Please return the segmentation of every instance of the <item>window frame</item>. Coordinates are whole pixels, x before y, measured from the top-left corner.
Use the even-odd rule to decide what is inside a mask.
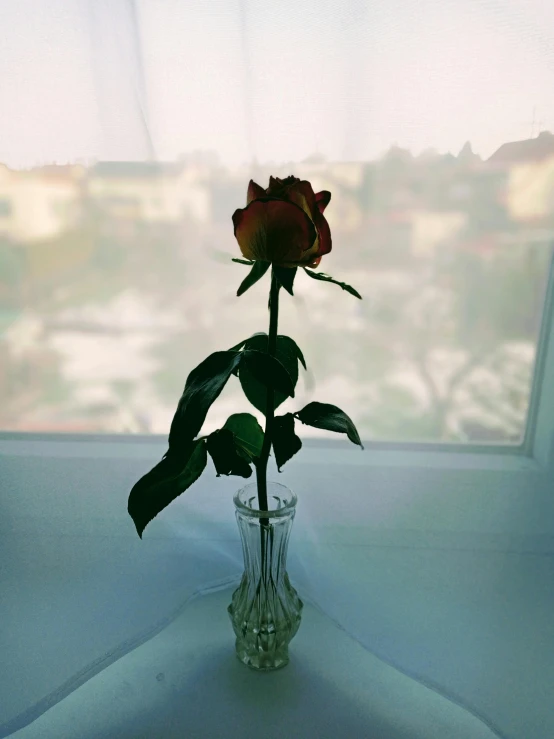
[[[552,245],[552,251],[543,307],[542,319],[537,344],[537,352],[534,371],[533,384],[531,393],[527,418],[525,435],[522,446],[522,450],[527,456],[532,458],[545,470],[554,471],[554,245]]]

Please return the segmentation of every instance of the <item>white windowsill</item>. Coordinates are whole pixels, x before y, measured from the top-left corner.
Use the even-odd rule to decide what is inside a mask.
[[[291,460],[291,465],[343,465],[359,467],[409,467],[434,469],[526,471],[540,471],[543,465],[536,460],[523,454],[519,448],[514,446],[469,447],[465,449],[456,445],[443,445],[431,444],[427,447],[422,444],[366,444],[364,451],[347,441],[332,443],[315,439],[304,439],[302,451]],[[0,456],[19,456],[60,458],[141,459],[148,461],[160,459],[167,450],[167,440],[165,436],[141,437],[111,435],[106,437],[82,438],[71,435],[49,439],[25,438],[8,438],[0,438]]]

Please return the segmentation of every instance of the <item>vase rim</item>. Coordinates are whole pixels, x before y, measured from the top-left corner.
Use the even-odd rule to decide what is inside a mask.
[[[297,496],[290,488],[280,483],[272,482],[268,482],[268,498],[270,497],[271,489],[276,489],[283,491],[283,497],[286,492],[287,502],[281,508],[271,509],[264,511],[250,507],[241,500],[241,494],[245,491],[249,489],[253,491],[255,497],[257,497],[257,483],[250,483],[238,490],[234,495],[233,499],[236,509],[245,515],[255,518],[278,518],[287,516],[295,509],[297,502]]]

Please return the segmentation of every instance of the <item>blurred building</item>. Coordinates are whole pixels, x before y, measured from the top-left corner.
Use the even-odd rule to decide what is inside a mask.
[[[451,245],[460,233],[467,220],[467,215],[457,210],[452,212],[415,210],[412,217],[412,253],[418,257],[431,257],[435,255],[435,250],[446,245]]]
[[[535,138],[503,144],[488,160],[489,167],[506,173],[505,203],[510,215],[513,220],[529,227],[554,227],[554,134],[544,130]]]
[[[51,165],[25,170],[12,170],[0,163],[0,238],[12,243],[26,244],[44,241],[54,238],[75,226],[81,217],[82,187],[85,170],[81,165]]]
[[[210,216],[210,193],[204,181],[204,167],[199,164],[152,162],[133,162],[98,162],[89,172],[87,184],[87,195],[95,203],[100,206],[105,214],[116,218],[142,221],[148,223],[177,223],[188,217],[204,223]]]

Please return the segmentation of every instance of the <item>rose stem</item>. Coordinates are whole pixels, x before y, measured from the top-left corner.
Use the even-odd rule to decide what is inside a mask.
[[[267,488],[267,465],[271,447],[274,418],[274,388],[267,386],[266,413],[266,424],[262,448],[256,468],[259,510],[268,511]],[[280,285],[272,269],[271,286],[270,290],[269,305],[270,319],[267,352],[272,356],[276,355],[278,321],[279,295]],[[269,520],[263,517],[260,521],[261,526],[268,526]]]

